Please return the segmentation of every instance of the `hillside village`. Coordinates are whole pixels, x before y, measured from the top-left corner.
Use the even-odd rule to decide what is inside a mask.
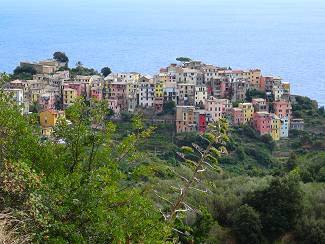
[[[168,121],[174,124],[176,133],[191,132],[196,131],[203,133],[210,122],[224,118],[233,126],[249,124],[261,135],[270,135],[275,141],[288,137],[289,129],[304,130],[304,120],[292,118],[292,105],[295,101],[295,96],[291,95],[289,83],[276,76],[265,76],[260,69],[236,70],[203,63],[204,62],[188,60],[170,65],[165,68],[161,68],[159,72],[153,76],[145,75],[136,72],[120,73],[110,73],[106,77],[102,74],[86,75],[72,74],[67,67],[67,62],[50,59],[35,63],[29,62],[21,62],[19,67],[23,69],[27,67],[36,71],[31,80],[15,79],[6,84],[5,90],[13,94],[17,102],[23,107],[22,113],[27,114],[36,110],[40,115],[40,122],[43,136],[50,136],[58,118],[64,115],[64,110],[75,102],[78,97],[83,97],[88,100],[107,101],[107,105],[112,111],[114,119],[120,119],[123,113],[134,113],[141,111],[149,116],[162,119],[158,121]]]
[[[35,63],[23,62],[10,74],[0,73],[0,132],[1,136],[0,145],[0,214],[9,212],[8,218],[17,219],[21,225],[5,225],[9,232],[13,228],[18,237],[29,235],[33,243],[154,243],[170,242],[183,243],[324,243],[324,228],[325,134],[325,110],[314,101],[306,97],[291,95],[290,84],[277,77],[264,75],[260,69],[239,70],[208,65],[201,62],[178,58],[179,63],[163,68],[154,77],[133,72],[115,74],[106,66],[99,72],[78,62],[75,68],[69,68],[67,59],[63,54],[61,60],[51,59]]]

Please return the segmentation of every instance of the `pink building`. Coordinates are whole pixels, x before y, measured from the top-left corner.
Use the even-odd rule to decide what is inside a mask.
[[[123,82],[114,82],[110,83],[107,83],[106,93],[105,94],[105,98],[107,98],[109,102],[109,106],[114,112],[115,113],[120,113],[120,112],[128,109],[127,98],[128,98],[127,93],[127,84]]]
[[[232,125],[237,126],[243,124],[244,124],[244,113],[242,109],[238,108],[234,108],[230,109],[230,118],[231,118],[230,120]]]
[[[217,98],[210,96],[205,102],[205,109],[207,113],[208,120],[211,121],[216,121],[220,119],[224,116],[227,111],[227,110],[231,108],[231,104],[228,99],[215,99]]]
[[[252,124],[255,129],[260,135],[271,134],[272,132],[272,117],[270,113],[266,112],[255,112],[253,115],[253,122]]]
[[[120,113],[122,109],[122,107],[118,100],[119,99],[107,99],[108,103],[108,107],[115,113],[113,114],[120,114]]]
[[[282,100],[278,101],[273,102],[273,109],[275,114],[280,118],[286,118],[290,119],[292,115],[292,107],[290,102]]]
[[[114,83],[109,83],[107,84],[108,92],[108,98],[125,98],[127,94],[127,83],[121,82],[112,82]]]
[[[103,97],[102,90],[100,87],[94,87],[92,88],[91,89],[91,98],[92,98],[98,101],[101,101]]]
[[[70,83],[66,83],[64,84],[64,88],[67,89],[67,88],[72,89],[76,91],[76,96],[79,97],[85,94],[86,90],[84,89],[86,89],[84,85],[80,83],[76,83],[72,82]]]
[[[226,89],[227,83],[223,81],[221,81],[220,84],[220,97],[225,97],[226,95]]]
[[[228,78],[224,78],[226,79],[222,79],[220,83],[220,97],[223,98],[229,98],[231,94],[231,83]]]

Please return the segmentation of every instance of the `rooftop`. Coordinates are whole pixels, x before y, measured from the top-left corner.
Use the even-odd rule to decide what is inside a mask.
[[[41,113],[46,112],[50,112],[52,114],[64,114],[64,111],[57,110],[53,109],[46,109],[42,111],[41,112]]]

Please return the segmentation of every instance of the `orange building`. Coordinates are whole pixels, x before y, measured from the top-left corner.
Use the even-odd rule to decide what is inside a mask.
[[[259,69],[254,69],[246,71],[243,74],[243,78],[247,79],[249,81],[250,85],[256,89],[262,89],[261,80],[262,75],[261,74],[261,70]]]

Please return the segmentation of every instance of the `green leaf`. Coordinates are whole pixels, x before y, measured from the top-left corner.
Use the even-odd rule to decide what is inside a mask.
[[[194,153],[194,152],[193,148],[186,146],[182,146],[181,148],[181,152],[186,154],[190,154]]]

